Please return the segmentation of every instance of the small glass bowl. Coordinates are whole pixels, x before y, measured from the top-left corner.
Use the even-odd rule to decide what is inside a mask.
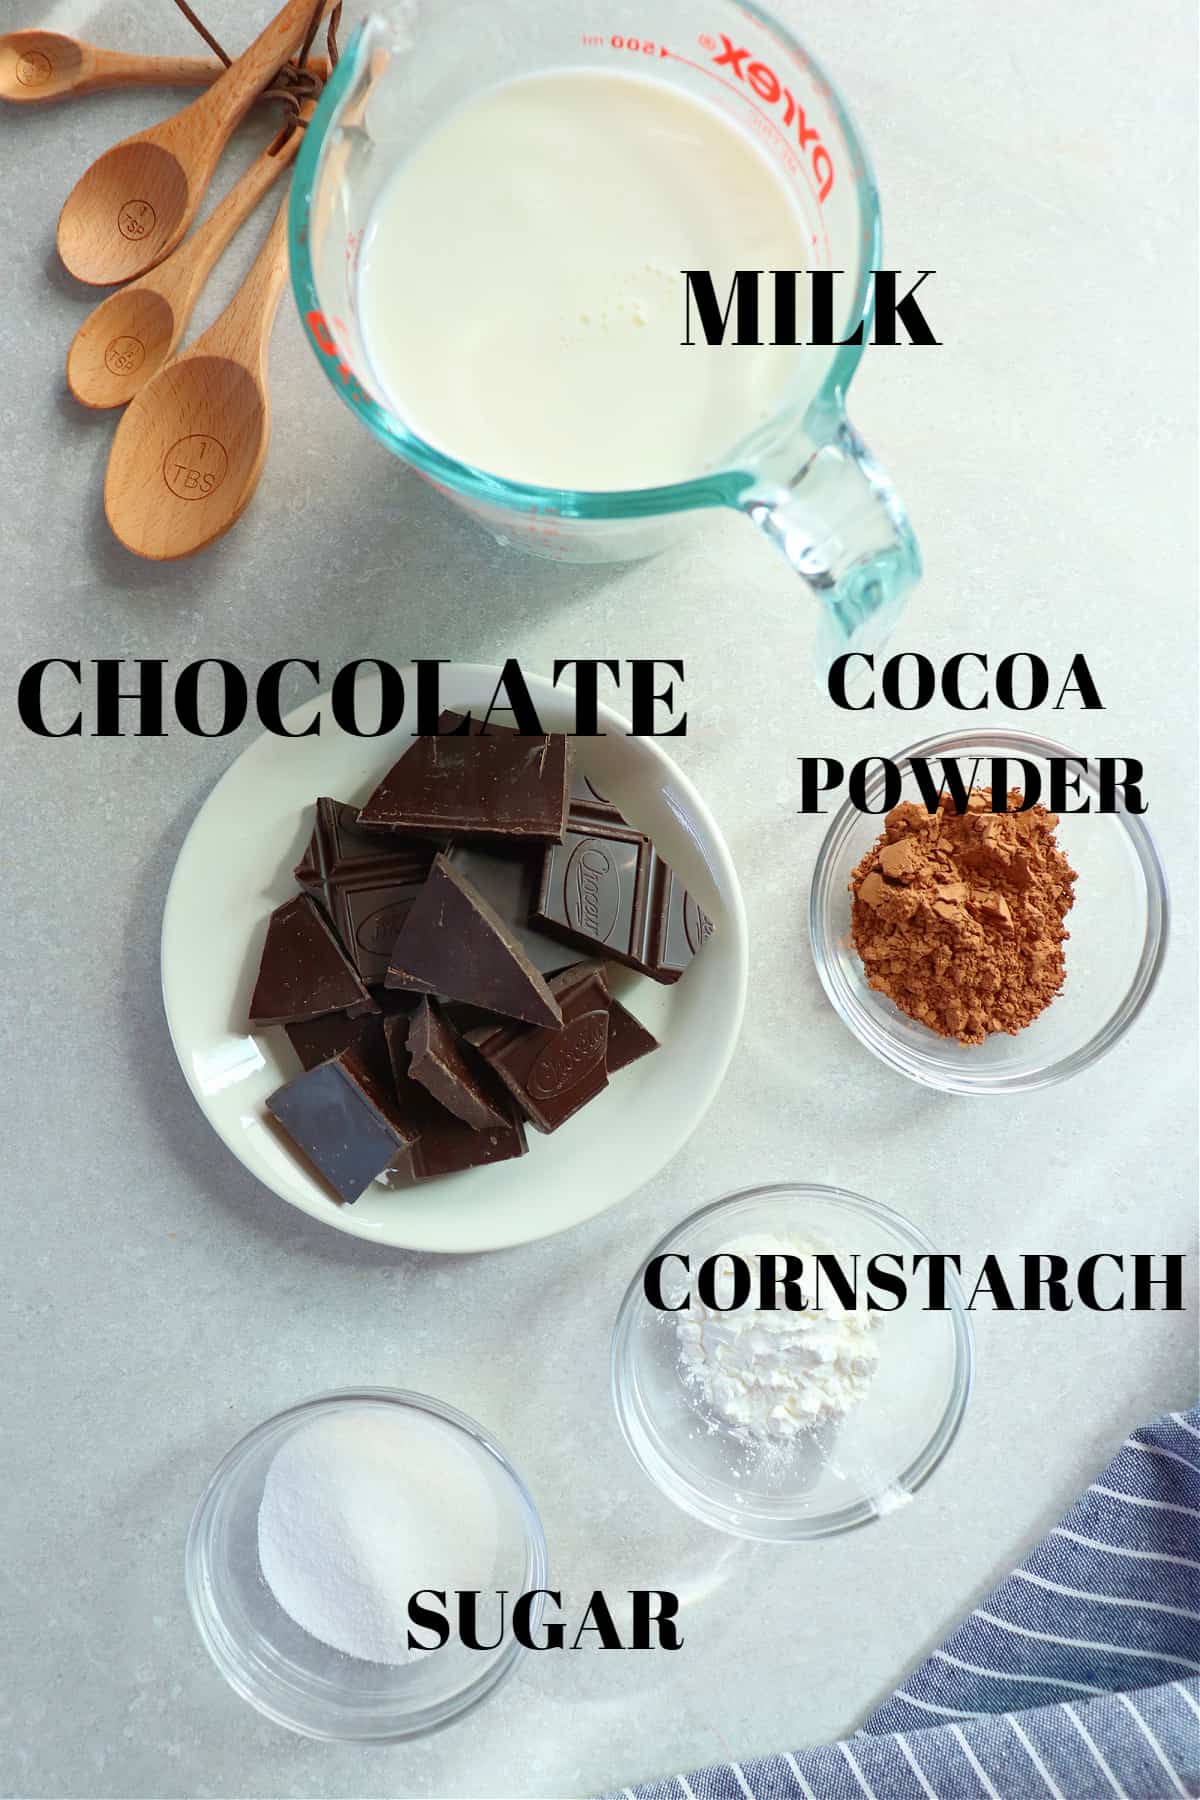
[[[1063,990],[1033,1022],[1015,1036],[997,1033],[978,1046],[965,1046],[914,1021],[867,983],[861,961],[851,942],[850,876],[883,831],[883,815],[862,813],[847,802],[832,819],[813,871],[809,908],[810,941],[818,975],[835,1010],[857,1038],[881,1060],[927,1087],[961,1094],[1020,1093],[1066,1079],[1088,1067],[1113,1046],[1141,1011],[1159,973],[1167,941],[1168,905],[1165,871],[1143,817],[1125,812],[1060,815],[1055,837],[1078,877],[1073,906],[1066,918],[1066,980]],[[920,799],[912,774],[913,758],[958,757],[980,758],[980,785],[986,785],[991,756],[1023,757],[1040,770],[1046,800],[1049,758],[1073,755],[1061,745],[1023,733],[981,729],[943,735],[914,745],[894,758],[903,778],[902,800]],[[880,800],[884,777],[880,768],[867,783],[867,799]],[[1090,769],[1079,777],[1094,806],[1100,785]]]
[[[507,1589],[510,1597],[546,1585],[547,1561],[543,1530],[531,1497],[498,1443],[479,1425],[450,1406],[419,1394],[387,1389],[334,1392],[305,1401],[263,1422],[235,1445],[212,1475],[193,1515],[185,1552],[185,1583],[190,1607],[205,1646],[230,1686],[268,1718],[306,1736],[329,1741],[396,1742],[440,1729],[477,1707],[512,1671],[524,1650],[508,1631],[495,1651],[469,1651],[452,1639],[445,1647],[401,1667],[361,1661],[328,1646],[308,1634],[280,1608],[262,1574],[258,1554],[258,1514],[267,1472],[284,1439],[322,1413],[407,1409],[439,1422],[485,1465],[496,1491],[501,1530],[493,1587]]]
[[[947,1270],[945,1311],[922,1311],[923,1288],[912,1290],[904,1306],[881,1314],[876,1340],[880,1360],[864,1395],[842,1420],[804,1434],[788,1445],[747,1443],[707,1414],[680,1374],[676,1317],[651,1305],[643,1293],[643,1271],[652,1257],[674,1252],[688,1255],[693,1280],[702,1261],[749,1235],[781,1239],[810,1250],[836,1253],[847,1268],[857,1253],[861,1283],[870,1255],[929,1255],[934,1248],[919,1230],[890,1208],[845,1190],[800,1184],[761,1187],[723,1197],[678,1223],[640,1263],[616,1317],[611,1354],[612,1394],[620,1428],[638,1464],[671,1501],[702,1522],[738,1537],[777,1542],[798,1542],[836,1535],[904,1506],[942,1460],[959,1430],[975,1373],[973,1333],[952,1268]]]

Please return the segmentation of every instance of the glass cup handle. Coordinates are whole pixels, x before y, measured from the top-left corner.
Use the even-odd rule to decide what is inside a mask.
[[[824,611],[817,652],[826,664],[849,649],[872,651],[884,644],[921,572],[921,556],[903,505],[890,482],[845,416],[838,414],[825,438],[802,440],[803,459],[789,479],[759,479],[739,496],[738,504],[781,551],[814,592]]]

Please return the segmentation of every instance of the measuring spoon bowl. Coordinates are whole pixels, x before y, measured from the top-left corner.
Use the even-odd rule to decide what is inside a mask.
[[[30,29],[11,32],[0,38],[0,99],[13,104],[39,104],[74,91],[82,75],[85,59],[85,46],[70,37],[54,32]]]
[[[71,192],[60,216],[57,239],[60,258],[70,274],[90,285],[116,285],[138,276],[166,255],[183,234],[198,205],[203,188],[199,179],[189,179],[189,166],[165,143],[144,134],[113,147],[90,166]],[[205,186],[211,170],[199,170]]]
[[[131,552],[153,560],[171,560],[192,554],[226,533],[241,516],[256,489],[271,435],[266,352],[286,273],[286,200],[244,283],[218,320],[181,356],[165,364],[129,405],[114,436],[105,482],[105,511],[114,534]]]
[[[229,530],[245,510],[258,484],[269,441],[269,400],[249,370],[225,357],[188,355],[163,370],[129,406],[113,446],[105,489],[105,509],[116,536],[134,553],[153,560],[169,560],[191,555]]]
[[[273,143],[249,168],[199,228],[149,274],[105,299],[81,325],[67,355],[67,380],[70,391],[80,403],[98,410],[126,404],[158,371],[179,345],[207,277],[233,235],[295,156],[300,134],[294,130],[285,141]]]
[[[183,325],[167,295],[141,286],[121,290],[105,299],[82,324],[71,346],[67,362],[67,384],[76,401],[91,408],[104,409],[126,404],[167,359],[182,333]]]

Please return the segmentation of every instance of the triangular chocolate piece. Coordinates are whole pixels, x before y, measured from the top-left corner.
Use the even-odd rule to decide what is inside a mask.
[[[250,1025],[286,1024],[314,1018],[327,1013],[354,1009],[362,1013],[379,1010],[342,950],[320,908],[308,894],[301,894],[278,907],[271,916],[249,1013]]]
[[[456,1117],[476,1131],[507,1122],[489,1094],[491,1079],[434,1001],[425,996],[411,1019],[407,1035],[408,1074]]]
[[[643,1057],[659,1049],[660,1044],[638,1019],[614,998],[610,1007],[606,1058],[608,1075],[612,1075]]]
[[[514,841],[507,844],[485,844],[479,841],[454,841],[444,851],[450,864],[469,881],[505,922],[513,936],[535,967],[546,977],[562,968],[571,954],[560,941],[527,926],[537,896],[546,845]]]
[[[504,923],[468,880],[456,872],[440,854],[411,908],[393,949],[385,985],[472,1003],[511,1018],[555,1028],[562,1024],[562,1011],[546,983],[523,952]]]
[[[420,738],[385,775],[359,813],[359,824],[366,828],[446,839],[454,837],[561,842],[566,824],[573,746],[563,734],[521,735],[507,728],[489,725],[485,733],[473,718],[469,732],[457,733],[454,726],[461,716],[447,711],[439,720],[439,735]]]

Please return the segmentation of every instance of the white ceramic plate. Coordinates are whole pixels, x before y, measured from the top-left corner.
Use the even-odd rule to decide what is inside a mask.
[[[670,988],[612,966],[613,989],[659,1039],[662,1049],[615,1077],[606,1091],[552,1136],[530,1130],[528,1155],[393,1193],[373,1184],[354,1206],[339,1206],[292,1152],[264,1112],[267,1095],[300,1071],[282,1027],[246,1035],[245,1020],[270,912],[296,890],[291,873],[311,834],[312,803],[319,793],[361,804],[385,769],[412,743],[410,720],[386,737],[358,740],[336,729],[324,696],[295,710],[284,723],[295,732],[319,714],[321,734],[287,739],[264,734],[239,757],[203,804],[180,853],[167,895],[162,934],[162,982],[168,1025],[182,1069],[208,1121],[247,1168],[281,1197],[336,1229],[392,1246],[440,1252],[473,1252],[534,1240],[581,1222],[621,1200],[657,1173],[696,1128],[721,1084],[740,1030],[747,978],[747,922],[728,848],[702,800],[654,739],[628,738],[626,721],[601,708],[603,737],[576,741],[577,766],[652,840],[716,924],[715,933],[680,981]],[[495,691],[498,670],[449,664],[441,669],[444,705],[483,712]],[[529,688],[547,729],[571,729],[574,697],[532,677]],[[359,718],[372,718],[377,682],[363,678]],[[415,698],[415,681],[405,669],[406,692]]]

